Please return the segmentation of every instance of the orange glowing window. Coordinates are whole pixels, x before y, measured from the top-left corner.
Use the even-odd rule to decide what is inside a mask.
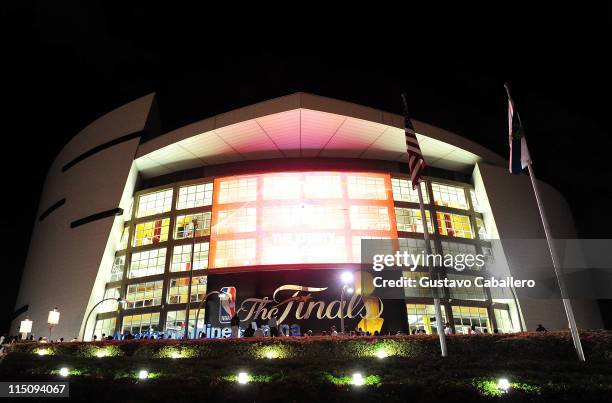
[[[311,172],[292,172],[228,177],[215,179],[213,201],[209,264],[211,268],[281,264],[322,263],[342,263],[359,262],[359,240],[397,238],[391,181],[389,175],[375,173]]]

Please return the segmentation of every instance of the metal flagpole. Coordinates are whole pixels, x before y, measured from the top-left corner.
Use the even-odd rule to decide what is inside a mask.
[[[551,235],[549,226],[539,192],[537,182],[532,166],[531,162],[528,162],[527,166],[539,211],[552,260],[554,270],[558,283],[564,308],[567,316],[574,345],[578,355],[579,360],[582,362],[586,361],[574,316],[570,300],[568,297],[564,281],[559,266],[558,258]]]
[[[418,192],[420,210],[427,256],[432,256],[432,251],[429,239],[429,233],[421,187],[421,171],[425,166],[425,162],[419,146],[417,138],[408,113],[406,95],[402,92],[402,96],[405,118],[405,128],[406,144],[409,160],[408,164],[411,176],[411,183],[414,189],[416,182],[417,194]],[[447,349],[439,297],[437,288],[433,288],[432,291],[434,302],[435,314],[440,342],[441,353],[442,357],[447,357]],[[424,262],[428,266],[430,278],[433,278],[434,271],[432,266],[428,262]]]
[[[442,357],[447,357],[447,348],[445,336],[439,297],[437,288],[432,288],[434,299],[435,314],[438,330],[441,352]],[[433,255],[429,239],[428,225],[424,205],[420,181],[417,186],[417,190],[419,199],[419,203],[421,215],[421,219],[423,224],[423,231],[427,254],[429,256]],[[427,263],[430,279],[433,279],[433,273],[434,275],[433,267]]]
[[[548,222],[540,196],[536,178],[532,166],[531,160],[527,154],[526,163],[537,203],[551,257],[563,304],[569,324],[571,334],[578,357],[581,362],[586,362],[573,312],[562,275]],[[509,114],[510,135],[513,136],[513,122],[514,114],[516,114],[521,132],[523,129],[520,120],[520,116],[516,110],[511,96],[508,84],[506,82],[504,86],[506,90],[509,102],[509,109],[511,106],[512,115]],[[526,140],[521,133],[521,138],[526,144]],[[523,145],[521,144],[521,153],[527,150],[522,149]],[[521,154],[521,161],[523,156]]]

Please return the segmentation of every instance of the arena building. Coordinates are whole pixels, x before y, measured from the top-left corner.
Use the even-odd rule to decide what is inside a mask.
[[[166,133],[160,133],[154,94],[137,99],[99,118],[74,137],[54,160],[46,180],[19,293],[12,334],[26,316],[32,320],[34,337],[48,335],[47,312],[57,306],[62,316],[51,337],[92,339],[93,335],[162,333],[167,337],[183,336],[189,299],[189,335],[202,332],[209,338],[228,335],[229,317],[237,311],[245,328],[252,322],[264,325],[272,313],[295,334],[339,328],[341,315],[348,330],[359,328],[386,333],[438,330],[430,293],[407,288],[404,298],[387,301],[362,295],[357,283],[353,294],[346,292],[340,273],[359,270],[362,239],[397,239],[402,248],[422,249],[424,245],[418,200],[407,179],[403,117],[364,106],[304,93],[296,93],[211,117]],[[426,123],[413,121],[428,166],[423,187],[433,248],[445,253],[488,253],[490,239],[545,237],[528,177],[508,175],[508,161],[474,142]],[[531,298],[520,290],[512,290],[512,298],[496,298],[485,288],[473,287],[460,290],[442,289],[443,315],[462,334],[473,324],[484,332],[532,330],[541,322],[550,330],[568,328],[562,305],[559,300]],[[572,216],[563,197],[547,184],[540,183],[555,237],[575,238]],[[601,317],[594,301],[573,301],[579,328],[601,328]],[[512,248],[503,250],[511,274],[513,270]],[[443,273],[447,278],[476,275],[469,270],[459,273]],[[423,268],[405,275],[417,278],[426,274]]]

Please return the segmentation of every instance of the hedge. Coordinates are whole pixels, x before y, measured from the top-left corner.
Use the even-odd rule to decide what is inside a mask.
[[[273,358],[300,358],[309,360],[324,359],[330,357],[341,359],[367,357],[375,357],[379,355],[413,358],[431,357],[439,354],[439,344],[437,335],[416,335],[410,336],[347,337],[333,337],[329,336],[264,338],[177,340],[143,340],[57,343],[47,344],[32,342],[16,343],[9,347],[9,353],[14,352],[55,355],[79,357],[94,357],[117,356],[148,358],[202,358],[217,359],[230,356],[236,358],[250,359]],[[465,357],[477,357],[486,354],[528,359],[535,356],[549,360],[562,360],[575,355],[573,344],[569,332],[549,332],[547,333],[523,333],[491,335],[454,335],[447,338],[449,354],[456,354]],[[612,360],[612,332],[604,331],[581,332],[581,338],[587,358],[591,360]]]
[[[53,381],[68,380],[59,375],[60,368],[68,368],[71,397],[87,400],[132,401],[229,401],[328,402],[369,401],[376,402],[487,401],[494,398],[509,401],[545,401],[568,402],[607,401],[612,393],[612,332],[581,332],[587,363],[578,362],[569,333],[561,332],[463,336],[458,334],[448,338],[449,356],[441,359],[437,336],[333,337],[248,338],[236,340],[143,340],[45,344],[27,342],[10,345],[6,356],[0,362],[0,379],[18,381]],[[495,384],[500,377],[509,378],[513,392],[502,396]],[[358,387],[351,385],[351,375],[356,372],[362,373],[365,385]],[[247,386],[236,383],[237,373],[247,371],[251,380]],[[149,378],[143,382],[137,377],[141,369],[149,371]],[[387,358],[379,360],[381,351]],[[42,348],[47,354],[37,355]]]

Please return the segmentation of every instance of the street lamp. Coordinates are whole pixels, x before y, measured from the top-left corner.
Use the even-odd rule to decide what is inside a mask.
[[[31,332],[32,330],[32,322],[29,318],[25,317],[27,318],[20,322],[20,329],[19,331],[22,335],[22,339],[25,340],[27,339],[27,334]]]
[[[85,333],[86,335],[86,329],[88,322],[89,318],[95,309],[101,304],[106,301],[113,300],[121,304],[128,302],[124,299],[120,298],[111,297],[109,298],[105,298],[100,301],[93,306],[89,312],[86,319],[81,338],[81,341],[84,341]],[[94,327],[94,333],[95,331],[95,325]]]
[[[198,307],[196,311],[195,323],[194,328],[194,338],[197,338],[198,322],[200,312],[202,305],[207,299],[210,295],[216,294],[220,294],[220,292],[218,291],[212,291],[206,294],[205,294],[201,301],[199,302]]]
[[[187,299],[185,319],[185,324],[184,339],[189,339],[189,319],[190,307],[191,293],[193,274],[193,270],[195,250],[196,234],[198,219],[194,216],[192,220],[192,243],[190,264],[189,271],[189,277],[187,295]]]
[[[49,340],[47,341],[51,342],[51,334],[54,327],[55,326],[59,323],[60,313],[57,309],[57,307],[56,306],[53,310],[49,311],[48,318],[49,336]]]
[[[343,284],[341,293],[340,304],[340,313],[341,329],[341,333],[343,336],[345,331],[344,322],[344,299],[345,293],[351,294],[355,291],[349,284],[353,283],[354,277],[352,272],[343,272],[341,276],[341,280]]]

